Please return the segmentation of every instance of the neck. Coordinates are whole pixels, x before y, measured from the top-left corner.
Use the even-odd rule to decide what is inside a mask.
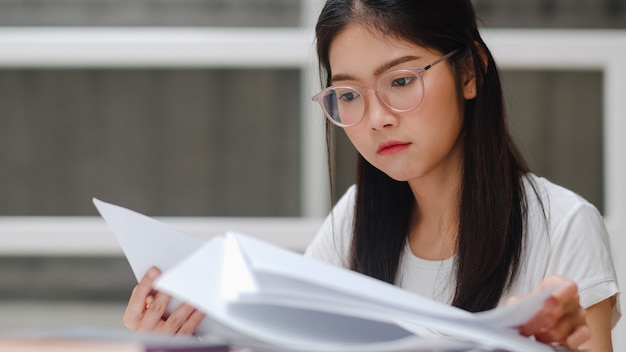
[[[415,211],[411,220],[408,239],[411,250],[418,257],[429,260],[440,260],[448,258],[456,253],[459,216],[461,174],[458,170],[447,170],[436,175],[418,180],[413,180],[409,182],[413,194],[416,201]]]

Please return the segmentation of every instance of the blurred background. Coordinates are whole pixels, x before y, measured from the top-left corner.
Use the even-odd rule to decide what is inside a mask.
[[[318,90],[310,31],[321,3],[317,0],[0,0],[0,42],[20,52],[15,58],[0,45],[0,318],[0,328],[85,324],[101,326],[121,326],[121,314],[135,279],[119,249],[100,251],[86,239],[84,250],[64,251],[64,232],[107,232],[90,202],[93,196],[163,218],[228,219],[235,225],[239,219],[320,219],[328,210],[322,114],[311,107],[309,97]],[[502,48],[522,34],[535,38],[561,33],[576,38],[615,36],[621,39],[626,31],[626,0],[474,0],[475,7],[485,29],[495,44],[495,58],[504,57],[502,71],[512,130],[535,172],[583,195],[605,214],[608,207],[618,208],[608,198],[617,191],[607,184],[614,174],[605,160],[623,159],[622,151],[607,142],[606,107],[613,109],[615,96],[626,98],[626,91],[611,92],[612,101],[607,101],[607,70],[599,64],[535,63],[531,54],[519,62]],[[155,58],[117,60],[124,55],[124,34],[146,28],[147,41],[157,41],[183,30],[215,37],[269,31],[278,38],[305,33],[296,47],[302,58],[284,62],[278,52],[254,52],[265,59],[248,56],[245,50],[225,53],[226,61],[182,60],[180,65]],[[75,35],[112,35],[109,46],[119,44],[119,51],[96,59],[76,60],[72,53],[55,51]],[[336,194],[341,194],[354,180],[355,153],[341,132],[336,134]],[[309,226],[291,247],[299,251],[314,232]],[[575,43],[570,46],[571,58],[594,56]],[[99,47],[83,42],[85,54]],[[616,42],[618,53],[625,51],[623,40]],[[46,230],[52,220],[56,231]],[[50,241],[50,248],[35,242]],[[21,50],[20,44],[37,50]],[[21,235],[27,241],[16,246]],[[31,230],[32,223],[44,224]]]

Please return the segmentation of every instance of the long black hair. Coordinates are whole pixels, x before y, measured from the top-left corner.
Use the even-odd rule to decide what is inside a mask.
[[[495,307],[506,290],[511,287],[517,277],[524,248],[525,228],[527,208],[523,185],[523,176],[529,169],[511,138],[506,123],[500,79],[493,57],[479,34],[475,13],[470,0],[327,0],[316,26],[317,50],[322,80],[329,86],[332,74],[329,59],[329,48],[334,38],[349,24],[360,23],[386,36],[407,41],[445,53],[462,49],[450,59],[455,70],[476,75],[476,98],[464,102],[463,142],[463,160],[459,202],[459,214],[457,253],[455,259],[456,286],[452,304],[469,311],[481,311]],[[407,240],[410,218],[416,204],[407,182],[400,182],[392,179],[359,156],[357,175],[357,193],[354,228],[349,261],[351,269],[390,283],[396,283],[401,255]],[[463,74],[454,74],[458,81]]]

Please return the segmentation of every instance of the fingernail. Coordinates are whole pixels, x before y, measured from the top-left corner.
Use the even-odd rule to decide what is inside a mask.
[[[159,271],[155,267],[151,267],[148,271],[147,274],[148,278],[152,279],[152,280],[156,279],[159,275]]]
[[[545,301],[544,305],[544,309],[548,311],[553,310],[555,307],[556,309],[557,302],[556,304],[556,299],[552,297],[550,297]]]

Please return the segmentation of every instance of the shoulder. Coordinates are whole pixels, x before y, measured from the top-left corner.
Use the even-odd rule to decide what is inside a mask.
[[[545,209],[556,213],[553,215],[565,215],[578,208],[583,207],[590,207],[595,209],[595,207],[582,197],[576,193],[568,189],[554,183],[542,177],[539,177],[533,174],[528,174],[523,177],[523,183],[529,206],[538,206],[538,200],[544,205]]]
[[[528,210],[528,224],[527,229],[530,238],[546,235],[544,239],[548,240],[553,246],[566,240],[565,244],[573,245],[574,243],[581,244],[585,242],[596,242],[608,246],[609,240],[603,218],[595,206],[574,192],[551,182],[544,178],[530,174],[524,177]]]
[[[612,257],[611,241],[602,216],[595,206],[574,192],[535,175],[529,174],[524,179],[528,209],[526,273],[531,275],[535,284],[545,276],[558,275],[574,280],[578,285],[582,306],[587,307],[618,293],[615,269]]]
[[[357,189],[356,185],[351,185],[342,196],[338,201],[336,205],[334,206],[332,211],[334,215],[340,215],[343,213],[348,212],[352,215],[354,208],[356,200]]]
[[[306,250],[305,255],[336,265],[347,267],[350,244],[352,238],[353,228],[354,210],[357,190],[355,184],[348,188],[344,194],[338,201],[326,218],[313,240]]]
[[[588,226],[599,232],[605,232],[603,219],[596,207],[581,196],[574,192],[568,189],[558,185],[544,178],[531,174],[527,174],[523,179],[524,186],[528,210],[529,226],[529,231],[538,231],[538,228],[533,228],[533,225],[539,225],[548,226],[551,237],[564,232],[564,228],[575,223],[578,226]]]

